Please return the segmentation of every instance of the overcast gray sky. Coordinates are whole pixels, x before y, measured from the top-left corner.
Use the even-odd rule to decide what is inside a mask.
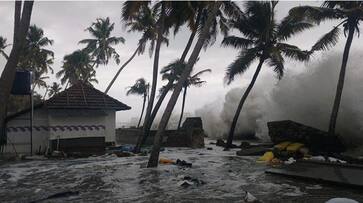
[[[35,2],[32,15],[31,24],[36,24],[44,30],[46,36],[54,40],[54,45],[48,48],[54,51],[55,55],[55,62],[53,66],[55,72],[59,71],[62,64],[62,59],[64,55],[72,52],[83,47],[77,43],[82,39],[88,38],[89,34],[83,30],[93,23],[97,17],[110,17],[111,21],[115,23],[115,29],[112,35],[125,37],[126,43],[115,47],[121,57],[121,64],[129,58],[136,48],[137,42],[140,36],[138,33],[127,33],[120,19],[120,14],[122,2],[111,1],[109,2],[100,2],[96,1],[88,2],[84,1],[74,2],[70,1],[62,2],[50,2],[43,1],[39,2]],[[232,84],[228,86],[223,83],[224,72],[226,68],[235,58],[237,51],[231,48],[225,48],[220,46],[221,36],[220,35],[213,47],[201,52],[199,61],[195,67],[195,71],[207,68],[212,69],[212,73],[207,73],[201,77],[208,82],[201,88],[190,88],[186,104],[186,112],[192,113],[197,109],[208,103],[219,99],[223,100],[227,91],[234,87],[242,87],[248,83],[256,65],[251,66],[250,70],[243,75],[237,78]],[[142,77],[151,82],[152,72],[152,61],[147,52],[144,55],[136,57],[122,72],[108,94],[132,107],[132,110],[125,112],[118,112],[117,117],[118,126],[122,122],[129,122],[132,117],[138,117],[141,109],[142,99],[138,97],[125,95],[126,87],[132,85],[136,79]],[[183,29],[177,36],[170,35],[170,40],[169,47],[162,46],[160,57],[160,65],[159,69],[180,56],[189,37],[189,33],[187,29]],[[315,28],[298,35],[293,38],[290,42],[299,46],[304,49],[309,49],[312,45],[321,35],[329,30],[337,22],[326,22]],[[7,38],[8,42],[12,42],[14,2],[0,1],[0,35]],[[104,91],[113,76],[118,71],[119,66],[112,62],[108,65],[98,67],[96,76],[100,83],[94,85],[97,89]],[[294,2],[280,1],[277,7],[277,16],[279,19],[285,16],[290,8],[300,5],[313,5],[318,6],[322,3],[317,1],[303,2]],[[307,64],[297,66],[297,62],[292,62],[286,61],[287,74],[291,71],[309,71]],[[342,34],[340,42],[332,51],[342,50],[345,39]],[[363,42],[362,38],[359,39],[355,38],[352,46],[357,48]],[[270,80],[277,80],[272,72],[266,66],[263,71],[270,71],[271,75]],[[5,63],[4,59],[0,57],[0,71],[2,71]],[[57,80],[53,74],[48,81],[48,85]],[[179,112],[180,106],[178,102],[175,112]],[[159,77],[158,84],[159,88],[163,83]],[[313,61],[319,59],[319,53],[314,57]],[[243,2],[238,3],[243,7]],[[6,50],[10,53],[10,48]]]

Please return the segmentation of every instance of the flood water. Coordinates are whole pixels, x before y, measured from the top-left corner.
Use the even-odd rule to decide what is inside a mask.
[[[351,189],[310,182],[304,182],[263,173],[267,166],[256,162],[256,157],[243,157],[235,156],[235,151],[224,152],[222,148],[206,144],[208,148],[212,146],[213,150],[202,149],[168,148],[161,153],[160,157],[185,160],[193,164],[192,168],[183,168],[173,165],[160,165],[155,169],[144,168],[148,160],[148,156],[138,156],[121,158],[111,155],[78,159],[56,160],[45,160],[7,163],[0,165],[0,202],[29,202],[36,201],[57,193],[69,191],[76,192],[72,195],[46,200],[41,202],[242,202],[246,190],[263,202],[324,202],[331,198],[338,197],[346,197],[363,202],[363,192],[356,189]],[[184,187],[177,184],[186,176],[198,179],[206,184],[195,184],[188,187]]]

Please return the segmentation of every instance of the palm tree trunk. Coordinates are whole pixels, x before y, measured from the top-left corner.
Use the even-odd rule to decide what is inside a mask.
[[[138,122],[137,128],[139,128],[143,115],[146,101],[146,97],[148,96],[144,95],[143,98],[143,104],[141,113],[140,118]]]
[[[225,149],[226,150],[228,150],[232,144],[233,138],[234,133],[235,129],[240,113],[245,102],[249,94],[255,83],[260,71],[262,66],[264,62],[264,58],[261,58],[259,63],[254,74],[252,79],[249,85],[243,95],[240,101],[233,119],[230,130],[228,135],[227,142]]]
[[[112,80],[109,84],[104,93],[107,94],[110,89],[117,78],[122,70],[133,60],[139,50],[141,45],[137,47],[137,48],[130,58],[120,67],[118,71],[115,75]]]
[[[13,83],[15,77],[16,69],[20,55],[21,50],[24,45],[27,32],[29,27],[33,5],[33,1],[24,1],[23,11],[20,19],[21,7],[21,2],[17,1],[15,3],[15,13],[14,36],[16,36],[14,39],[13,47],[10,54],[0,78],[0,105],[0,122],[0,145],[6,144],[5,131],[5,120],[7,113],[7,105]]]
[[[146,139],[150,133],[150,131],[152,124],[161,105],[165,97],[169,91],[173,82],[174,81],[169,81],[161,95],[153,110],[149,120],[148,119],[148,123],[144,123],[144,128],[143,132],[138,139],[134,150],[135,153],[139,153],[143,144],[145,143]],[[196,34],[196,30],[192,32],[189,38],[186,46],[184,50],[180,59],[180,61],[184,62],[187,54],[189,51]]]
[[[332,111],[330,119],[330,121],[328,133],[329,135],[334,136],[335,135],[336,123],[338,115],[341,98],[344,85],[346,67],[348,60],[350,49],[352,43],[354,32],[354,25],[349,25],[348,37],[347,39],[344,50],[342,62],[340,72],[339,78],[336,91],[336,94]]]
[[[177,129],[179,130],[181,126],[181,124],[183,117],[184,110],[185,104],[186,95],[187,91],[187,87],[184,87],[184,90],[182,104],[181,113],[178,125],[178,128]]]
[[[213,7],[209,9],[208,16],[207,20],[199,38],[190,56],[187,64],[178,82],[168,103],[159,124],[157,132],[154,138],[154,142],[153,146],[148,163],[147,167],[157,167],[162,139],[164,133],[170,117],[178,98],[181,91],[187,79],[190,74],[202,48],[204,44],[206,38],[209,32],[209,29],[215,17],[221,3],[217,1],[212,3]]]
[[[156,45],[155,50],[154,60],[153,69],[152,85],[151,87],[150,98],[148,104],[146,113],[144,121],[144,130],[143,130],[145,133],[145,128],[147,125],[150,118],[151,112],[152,110],[155,97],[157,84],[158,72],[159,59],[160,49],[162,41],[164,30],[164,25],[165,11],[164,4],[162,4],[161,19],[158,30],[158,36]]]

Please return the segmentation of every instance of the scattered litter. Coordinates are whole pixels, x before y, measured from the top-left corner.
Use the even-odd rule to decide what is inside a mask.
[[[341,163],[343,164],[348,163],[346,161],[342,160],[332,157],[328,157],[328,161],[332,162]]]
[[[286,152],[287,151],[291,153],[294,153],[298,151],[298,150],[304,146],[304,144],[300,143],[291,143],[293,144],[289,144],[286,148]]]
[[[325,202],[328,203],[360,203],[357,201],[352,199],[344,198],[335,198],[331,199]]]
[[[325,157],[321,156],[311,156],[313,157],[309,158],[310,160],[319,161],[326,161]]]
[[[291,145],[291,142],[285,141],[286,142],[282,142],[274,146],[274,148],[275,148],[281,151],[285,150],[290,143]]]
[[[266,153],[258,159],[258,162],[270,162],[274,157],[274,156],[273,152],[269,151],[268,152],[264,152]]]
[[[182,179],[177,183],[179,185],[177,186],[188,187],[193,185],[197,186],[200,186],[205,184],[205,182],[196,178],[193,178],[189,176],[179,176],[178,178]]]
[[[291,156],[287,161],[283,161],[285,162],[283,163],[288,165],[296,162],[297,161],[293,158]]]
[[[131,152],[125,151],[114,151],[114,155],[115,153],[117,157],[128,157],[133,156],[135,155]]]
[[[209,150],[213,150],[213,148],[212,147],[208,147],[205,149]]]
[[[192,167],[192,163],[189,163],[183,160],[180,160],[178,158],[175,164],[179,166],[187,167],[191,168]]]
[[[259,203],[260,201],[254,196],[250,193],[246,191],[245,194],[245,196],[243,198],[244,202],[249,203]]]
[[[175,164],[175,161],[171,160],[172,159],[160,158],[159,161],[160,164]]]

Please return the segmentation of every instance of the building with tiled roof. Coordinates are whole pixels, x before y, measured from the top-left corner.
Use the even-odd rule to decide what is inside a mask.
[[[56,150],[68,152],[102,152],[107,144],[111,144],[115,142],[115,123],[116,111],[130,110],[130,107],[123,103],[94,88],[92,85],[81,82],[79,82],[34,107],[33,126],[33,133],[32,140],[30,140],[30,108],[8,116],[6,121],[7,131],[7,144],[4,149],[4,153],[13,153],[30,154],[31,144],[33,153],[43,153],[46,151]]]

